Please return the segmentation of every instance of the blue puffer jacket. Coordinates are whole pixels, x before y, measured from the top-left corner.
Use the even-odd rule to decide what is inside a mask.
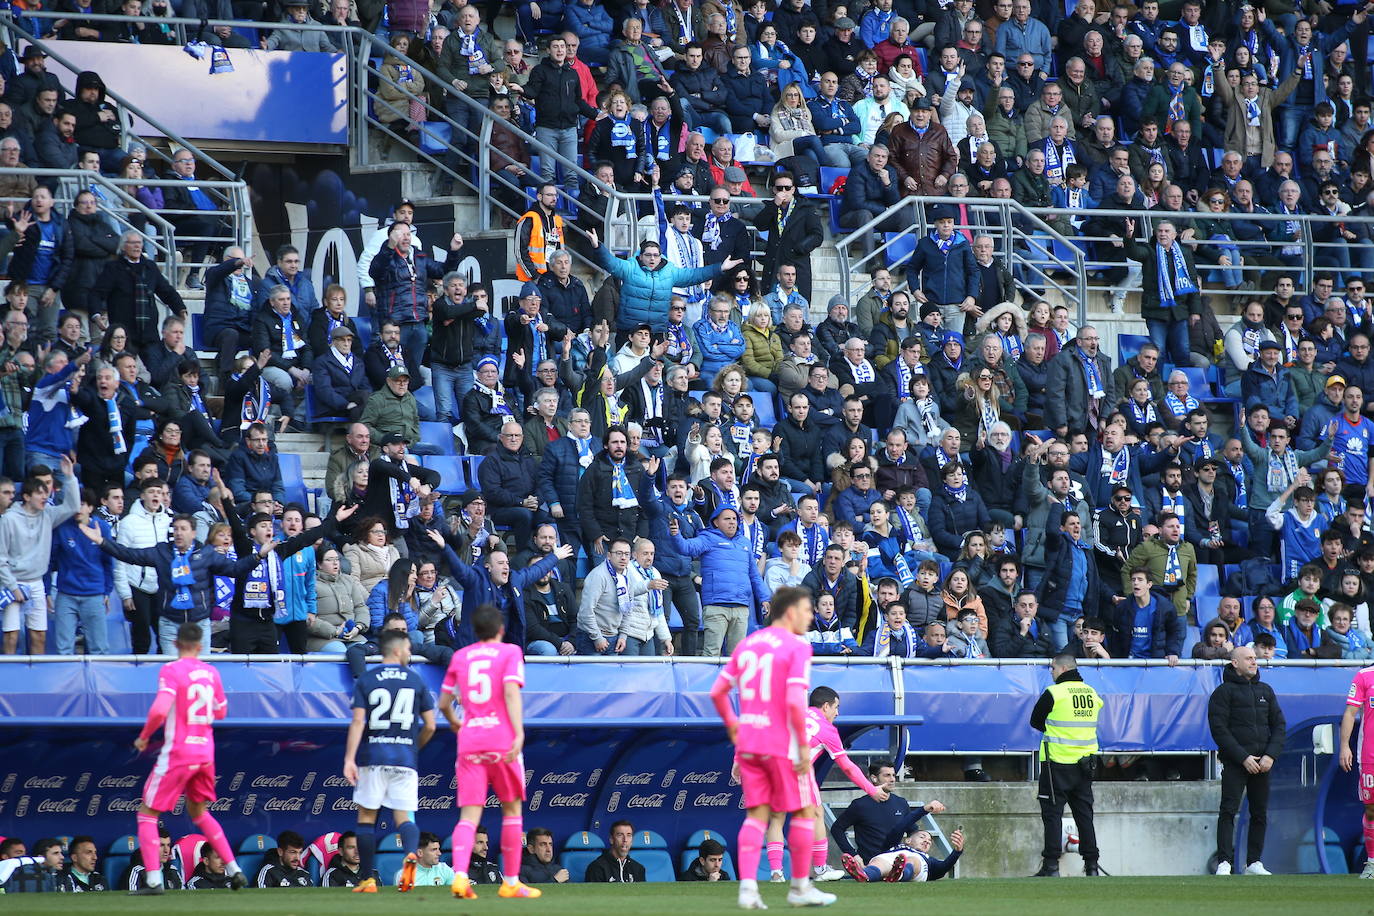
[[[314,550],[308,548],[299,551],[283,559],[284,585],[286,608],[286,617],[274,619],[279,623],[304,621],[315,611],[317,603],[316,578],[316,555]]]
[[[954,243],[947,252],[941,252],[939,246],[928,236],[920,239],[907,266],[908,282],[913,289],[921,289],[932,303],[946,305],[959,303],[967,297],[977,297],[981,287],[980,275],[970,242],[961,234],[956,232],[953,238]],[[922,282],[916,282],[918,275]]]
[[[285,503],[285,492],[276,448],[271,448],[265,453],[260,455],[250,451],[246,446],[240,446],[230,452],[222,477],[239,505],[249,505],[255,492],[270,491],[277,501]]]
[[[260,282],[248,276],[249,302],[245,308],[240,308],[234,304],[231,295],[232,283],[229,278],[241,263],[240,259],[233,258],[207,268],[204,275],[205,299],[202,347],[210,347],[219,333],[227,329],[237,330],[243,338],[239,345],[245,346],[252,327],[253,315],[256,309],[253,304],[258,301]]]
[[[482,604],[491,604],[501,609],[504,615],[505,642],[524,647],[527,640],[526,618],[522,590],[556,568],[559,562],[557,556],[551,553],[524,569],[512,570],[508,581],[503,587],[494,584],[486,566],[475,567],[462,562],[450,547],[445,547],[444,556],[454,579],[462,586],[463,594],[460,622],[455,625],[452,618],[445,622],[455,648],[462,648],[476,641],[472,626],[472,615]]]
[[[645,501],[642,507],[649,524],[648,538],[654,543],[656,550],[654,567],[665,576],[688,576],[692,570],[692,558],[679,551],[668,529],[668,520],[674,516],[678,519],[680,533],[690,539],[701,531],[700,517],[696,512],[690,499],[681,507],[674,505],[665,497]]]
[[[702,377],[708,382],[714,379],[715,374],[728,364],[740,360],[746,349],[742,329],[732,321],[728,322],[724,331],[719,331],[714,328],[709,318],[702,318],[692,327],[702,358],[700,370]]]
[[[701,600],[703,605],[741,605],[754,609],[755,620],[760,622],[758,610],[769,596],[754,559],[752,544],[749,538],[741,532],[729,540],[718,528],[711,527],[689,540],[683,539],[680,534],[670,536],[677,551],[684,556],[700,558],[702,579]]]
[[[1268,407],[1272,415],[1279,417],[1299,417],[1301,413],[1291,384],[1284,369],[1279,368],[1275,376],[1270,376],[1260,365],[1256,359],[1241,377],[1242,403],[1248,407],[1256,401]]]
[[[579,2],[570,2],[563,7],[567,27],[580,37],[579,59],[593,66],[604,66],[608,60],[614,22],[609,14],[599,2],[589,6]]]
[[[388,594],[388,581],[384,578],[374,586],[368,596],[367,604],[370,614],[369,631],[374,634],[380,633],[385,618],[388,612],[387,602]],[[407,626],[410,631],[415,632],[419,630],[419,620],[412,603],[402,601],[397,610],[405,616]]]
[[[616,322],[617,331],[629,331],[641,323],[648,323],[656,333],[665,331],[668,318],[668,307],[674,287],[695,285],[714,279],[721,269],[718,265],[708,265],[697,268],[679,268],[665,262],[656,270],[647,270],[635,258],[625,259],[617,258],[602,244],[595,252],[598,263],[608,272],[621,281],[620,301]]]
[[[107,536],[100,546],[101,550],[123,562],[152,568],[156,572],[159,588],[156,604],[160,616],[176,623],[201,621],[209,618],[215,592],[214,577],[220,575],[236,579],[254,569],[261,561],[255,552],[235,561],[197,542],[190,553],[189,564],[194,582],[191,589],[193,607],[183,611],[170,607],[176,587],[172,584],[171,564],[175,550],[173,544],[165,542],[146,548],[133,548],[118,544]]]
[[[437,263],[425,252],[416,247],[411,249],[412,259],[410,265],[388,244],[384,244],[369,266],[369,274],[374,281],[378,312],[386,319],[400,324],[429,321],[430,307],[427,292],[431,280],[441,280],[445,273],[456,269],[461,257],[460,251],[450,251],[442,264]]]

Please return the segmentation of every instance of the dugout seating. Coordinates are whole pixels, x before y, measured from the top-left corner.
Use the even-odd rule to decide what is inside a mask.
[[[587,867],[606,850],[605,842],[597,835],[588,831],[582,831],[571,835],[565,843],[559,858],[560,864],[567,869],[572,883],[582,883]]]
[[[679,873],[684,873],[688,870],[699,855],[699,848],[706,839],[713,839],[720,843],[725,849],[722,866],[723,871],[729,874],[731,878],[737,880],[739,876],[735,868],[729,849],[729,841],[725,834],[711,829],[703,829],[695,832],[688,839],[680,856],[679,862],[680,866]]]
[[[103,870],[108,884],[112,887],[124,870],[129,867],[133,857],[137,853],[138,844],[137,835],[125,835],[112,842],[103,858]]]
[[[243,839],[238,846],[236,857],[237,862],[251,884],[256,880],[257,874],[261,869],[268,851],[276,847],[276,840],[264,834],[254,834]]]
[[[392,885],[397,871],[403,866],[406,850],[399,833],[395,832],[387,835],[378,841],[375,867],[379,877],[379,883],[385,885]]]
[[[645,867],[647,882],[676,882],[676,873],[665,839],[655,831],[647,830],[640,830],[635,833],[632,849],[632,857]]]

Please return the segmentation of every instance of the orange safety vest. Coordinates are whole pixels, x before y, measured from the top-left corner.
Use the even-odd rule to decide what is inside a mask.
[[[558,250],[562,248],[565,237],[562,216],[555,212],[553,216],[554,233],[546,240],[544,230],[544,219],[542,213],[536,208],[528,211],[521,217],[521,221],[530,220],[532,226],[529,244],[527,251],[529,260],[535,265],[537,272],[533,277],[525,269],[523,260],[517,255],[516,262],[516,274],[518,279],[522,281],[536,280],[546,269],[549,249]]]

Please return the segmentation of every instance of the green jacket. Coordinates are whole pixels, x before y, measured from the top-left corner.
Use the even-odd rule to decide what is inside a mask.
[[[405,436],[413,443],[420,442],[418,408],[415,396],[407,391],[402,397],[397,397],[388,386],[370,395],[359,421],[368,426],[374,443],[379,443],[386,434],[397,433]]]
[[[1137,569],[1148,569],[1156,586],[1163,582],[1169,549],[1158,536],[1144,541],[1129,554],[1122,570],[1122,588],[1124,593],[1129,594],[1131,573]],[[1183,583],[1172,592],[1172,600],[1178,614],[1183,617],[1188,613],[1189,605],[1197,587],[1197,562],[1194,546],[1181,539],[1176,549]]]
[[[1296,364],[1287,368],[1288,377],[1291,383],[1301,411],[1305,413],[1313,407],[1324,389],[1328,376],[1314,369],[1308,370]]]
[[[1161,136],[1166,132],[1165,128],[1171,94],[1167,85],[1156,85],[1147,96],[1142,111],[1142,117],[1154,116],[1158,120]],[[1185,86],[1182,93],[1185,118],[1191,123],[1194,137],[1201,137],[1201,126],[1202,110],[1199,96],[1193,88]]]
[[[997,146],[1002,155],[1007,158],[1017,158],[1024,159],[1028,149],[1028,144],[1024,124],[1021,118],[1009,119],[1003,114],[997,104],[995,92],[989,92],[989,104],[984,109],[986,129],[989,137]]]
[[[489,75],[469,73],[469,60],[460,53],[462,35],[460,30],[456,29],[445,39],[435,69],[436,74],[444,80],[449,91],[454,91],[453,80],[458,79],[468,83],[463,93],[473,99],[486,100],[490,95]],[[487,62],[497,71],[506,71],[502,46],[488,30],[479,27],[476,41]]]

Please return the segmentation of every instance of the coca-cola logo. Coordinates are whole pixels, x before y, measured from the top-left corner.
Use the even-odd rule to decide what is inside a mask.
[[[570,808],[586,806],[589,801],[589,793],[574,793],[572,794],[555,794],[547,803],[549,807],[568,807]]]
[[[61,789],[65,786],[66,777],[58,776],[51,776],[49,777],[33,777],[26,780],[23,786],[24,789]]]
[[[693,807],[725,807],[729,805],[732,794],[725,792],[713,794],[706,794],[698,795],[693,802]]]
[[[661,794],[639,795],[635,795],[630,798],[626,805],[627,808],[657,808],[663,806],[667,798],[666,794]]]
[[[138,784],[138,777],[133,775],[117,777],[110,776],[102,777],[98,782],[97,787],[102,789],[115,788],[135,788]]]
[[[326,778],[322,784],[322,788],[346,788],[350,787],[349,782],[343,776],[335,775]]]
[[[570,771],[559,773],[550,773],[543,776],[540,780],[540,784],[547,785],[572,785],[577,783],[582,775],[579,771]]]
[[[719,781],[723,775],[721,771],[709,771],[700,773],[690,773],[684,776],[682,780],[683,784],[713,784]]]
[[[37,813],[75,813],[77,809],[78,799],[74,797],[60,799],[50,799],[40,802],[37,807]]]
[[[619,786],[638,786],[651,785],[654,779],[653,774],[646,772],[647,773],[629,774],[622,774],[615,779],[614,785]]]
[[[106,807],[106,811],[110,813],[133,813],[138,811],[142,804],[140,799],[114,799],[109,801]]]
[[[233,797],[225,797],[216,800],[209,805],[209,810],[213,812],[228,812],[232,810]]]
[[[442,796],[438,797],[421,797],[418,801],[418,806],[420,809],[433,810],[446,810],[452,807],[453,799],[449,796]]]
[[[358,807],[351,799],[341,798],[335,800],[332,807],[332,811],[354,811]]]
[[[285,775],[280,776],[266,777],[257,777],[253,779],[250,785],[251,788],[288,788],[291,783],[290,777]]]
[[[437,787],[441,778],[440,774],[431,774],[419,777],[418,782],[418,786],[428,788]]]
[[[263,805],[263,811],[299,811],[303,808],[305,799],[302,797],[290,797],[288,798],[276,798],[268,799]]]

